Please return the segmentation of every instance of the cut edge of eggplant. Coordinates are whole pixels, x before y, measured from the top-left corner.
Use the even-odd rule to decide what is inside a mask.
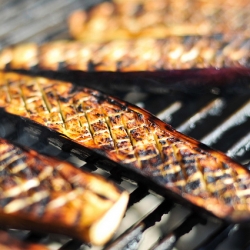
[[[105,205],[97,214],[90,218],[91,223],[83,221],[79,218],[78,224],[68,224],[67,220],[60,219],[61,214],[60,213],[58,221],[55,214],[52,210],[57,210],[57,205],[55,202],[56,208],[47,206],[45,209],[49,211],[45,213],[45,217],[40,218],[37,220],[37,215],[32,214],[30,215],[19,211],[20,209],[15,210],[13,204],[10,209],[5,206],[0,210],[0,217],[3,225],[9,228],[21,229],[42,232],[46,231],[50,233],[57,233],[69,236],[94,245],[101,246],[108,242],[115,233],[126,211],[129,198],[129,193],[111,181],[106,180],[103,176],[96,174],[89,173],[85,171],[85,175],[95,176],[94,181],[99,185],[104,184],[103,189],[107,188],[107,191],[111,191],[110,196],[113,200],[113,204],[107,209]],[[20,149],[24,152],[34,157],[38,156],[40,160],[45,160],[45,163],[51,159],[53,168],[55,164],[59,164],[60,168],[65,168],[64,172],[68,169],[75,168],[75,172],[71,173],[71,174],[83,171],[71,164],[51,156],[47,156],[25,146],[23,146],[18,143],[13,143],[11,140],[0,138],[2,142]],[[89,190],[94,193],[100,192],[99,187],[89,187]],[[18,197],[17,201],[21,199]],[[82,212],[87,210],[80,210]],[[56,198],[52,203],[56,201]],[[10,201],[7,206],[11,203]]]

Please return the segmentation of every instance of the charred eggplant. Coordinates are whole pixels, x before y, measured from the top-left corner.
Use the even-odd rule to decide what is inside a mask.
[[[149,180],[153,185],[161,188],[165,194],[169,194],[189,204],[209,212],[221,218],[236,222],[247,220],[250,216],[249,199],[249,188],[250,174],[248,170],[222,153],[207,147],[201,143],[178,132],[167,124],[161,121],[145,110],[127,103],[116,98],[108,96],[98,91],[82,87],[78,87],[70,83],[36,77],[30,77],[13,73],[1,73],[0,79],[1,95],[1,106],[6,112],[22,117],[28,121],[38,123],[45,127],[62,135],[65,140],[104,156],[122,168],[128,169],[143,179]]]
[[[0,181],[1,185],[0,200],[0,216],[1,224],[9,228],[13,228],[64,234],[84,241],[93,244],[102,245],[110,239],[118,226],[122,218],[125,211],[128,198],[128,194],[118,189],[111,183],[99,176],[86,172],[82,171],[68,163],[60,161],[56,159],[42,155],[32,150],[18,146],[3,139],[0,139],[0,160],[1,172]],[[115,220],[110,223],[111,218]]]

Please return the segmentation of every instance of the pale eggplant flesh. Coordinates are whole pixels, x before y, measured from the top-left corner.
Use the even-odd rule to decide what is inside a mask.
[[[108,159],[122,169],[128,169],[143,180],[149,180],[153,185],[165,190],[165,194],[172,196],[195,208],[205,211],[219,218],[234,222],[241,222],[250,220],[250,172],[240,164],[231,159],[221,152],[212,149],[195,140],[180,133],[145,110],[95,90],[82,87],[78,87],[71,83],[39,77],[33,77],[12,73],[6,73],[2,72],[0,76],[0,84],[1,94],[0,105],[6,112],[40,125],[63,136],[65,140],[87,149]]]
[[[128,200],[128,193],[116,187],[113,183],[106,180],[100,176],[82,170],[66,162],[50,157],[42,155],[37,152],[12,143],[4,139],[0,139],[0,216],[1,224],[7,228],[31,230],[39,232],[54,233],[62,234],[95,245],[103,245],[112,237],[122,219],[126,209]],[[110,222],[111,218],[115,221]]]

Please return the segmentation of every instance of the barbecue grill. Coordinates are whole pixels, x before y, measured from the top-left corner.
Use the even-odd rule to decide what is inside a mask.
[[[159,196],[142,183],[136,183],[130,175],[125,175],[115,168],[112,163],[104,159],[88,153],[79,155],[66,144],[62,146],[63,150],[59,149],[57,141],[49,135],[45,136],[35,127],[29,126],[20,120],[14,120],[3,114],[0,121],[0,136],[22,144],[43,153],[55,156],[73,163],[80,168],[100,174],[113,181],[130,192],[130,200],[126,214],[118,231],[112,240],[103,248],[90,246],[80,241],[59,235],[16,230],[8,230],[9,233],[23,240],[30,242],[38,242],[49,246],[53,249],[95,249],[158,249],[250,249],[249,235],[250,231],[248,225],[239,225],[229,224],[213,217],[207,217],[181,205],[176,204],[174,200]],[[250,95],[248,91],[241,93],[225,93],[219,89],[214,88],[201,94],[185,91],[169,90],[164,93],[148,93],[136,88],[119,87],[105,90],[106,92],[142,107],[148,110],[180,131],[201,141],[225,153],[248,167],[250,160],[250,135],[249,131],[250,119]],[[60,38],[68,38],[66,23],[66,16],[75,9],[89,6],[99,1],[52,1],[44,0],[37,3],[29,0],[17,1],[0,1],[0,19],[1,23],[0,36],[0,47],[24,41],[42,42]],[[52,75],[55,77],[67,79],[71,77],[70,73],[59,72]],[[81,81],[75,76],[76,84]],[[17,12],[22,14],[15,16]]]

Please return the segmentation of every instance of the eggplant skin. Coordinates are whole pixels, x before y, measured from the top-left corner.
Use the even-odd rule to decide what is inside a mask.
[[[212,0],[208,1],[196,0],[182,0],[178,1],[156,0],[143,0],[128,1],[114,0],[111,2],[106,2],[98,4],[87,10],[78,10],[72,13],[68,20],[69,28],[72,38],[85,41],[107,41],[117,39],[125,39],[143,37],[149,37],[162,38],[175,35],[181,36],[190,35],[206,35],[224,33],[231,31],[236,32],[249,32],[249,12],[250,6],[249,1],[245,0],[234,1],[226,0]]]
[[[0,138],[0,165],[1,169],[0,184],[1,189],[0,196],[0,219],[2,224],[9,228],[13,228],[46,232],[60,233],[96,245],[103,245],[110,239],[118,226],[123,216],[126,209],[128,198],[127,192],[119,189],[112,183],[97,175],[82,171],[70,164],[50,157],[44,156],[32,150],[21,147]],[[114,218],[114,223],[110,223],[110,218]]]
[[[5,250],[49,250],[49,248],[40,244],[36,244],[32,243],[23,242],[10,236],[9,234],[3,231],[0,231],[0,249]]]
[[[118,99],[88,88],[78,87],[69,82],[65,82],[38,77],[33,77],[12,73],[6,73],[2,72],[0,76],[0,86],[1,94],[0,105],[7,112],[36,122],[51,130],[58,132],[77,144],[104,156],[139,175],[148,179],[174,196],[184,200],[189,204],[202,209],[220,218],[234,222],[250,220],[250,203],[248,198],[250,191],[250,174],[248,170],[222,153],[214,150],[204,145],[199,142],[180,133],[145,110]]]
[[[78,41],[58,40],[38,45],[34,43],[25,43],[3,49],[0,53],[0,69],[8,68],[13,69],[34,70],[34,69],[55,71],[66,70],[70,70],[88,72],[146,72],[202,69],[213,68],[219,69],[224,68],[249,68],[248,44],[250,39],[249,35],[229,33],[221,35],[201,36],[171,37],[162,39],[148,38],[121,40],[117,40],[106,42],[98,42],[90,43]]]

